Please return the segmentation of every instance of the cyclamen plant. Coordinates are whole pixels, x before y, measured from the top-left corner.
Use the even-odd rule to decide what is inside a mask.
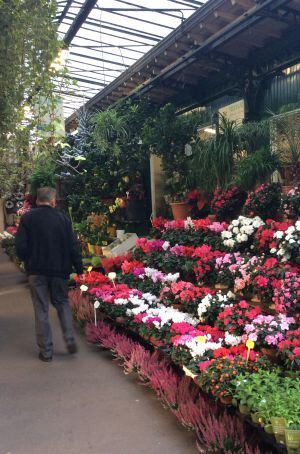
[[[261,309],[258,307],[253,308],[245,301],[241,301],[233,306],[227,306],[218,316],[216,324],[221,331],[227,331],[232,334],[237,335],[242,335],[244,332],[244,325],[255,319],[261,313]]]
[[[228,292],[226,296],[222,292],[218,292],[215,294],[208,294],[203,298],[198,306],[197,310],[200,322],[210,324],[214,324],[219,314],[219,313],[223,311],[225,307],[230,306],[228,307],[233,307],[235,303],[235,296],[232,292]]]
[[[240,272],[241,266],[245,261],[245,260],[238,251],[235,253],[229,253],[215,259],[215,268],[217,272],[217,282],[233,287],[235,279],[242,276]]]

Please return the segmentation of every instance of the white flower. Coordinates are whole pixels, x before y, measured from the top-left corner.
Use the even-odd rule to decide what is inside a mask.
[[[84,285],[81,285],[80,288],[81,291],[84,292],[88,290],[88,286]]]
[[[165,241],[162,246],[162,248],[165,252],[170,246],[170,242],[169,241]]]
[[[233,227],[232,231],[234,234],[238,234],[239,232],[239,228],[237,227]],[[242,228],[243,228],[242,226],[241,230],[242,232]]]
[[[235,244],[235,241],[231,239],[227,240],[225,240],[224,243],[224,245],[230,248],[233,248]]]
[[[272,248],[270,251],[271,253],[272,254],[276,253],[276,248]]]
[[[240,336],[235,336],[229,333],[230,332],[225,332],[225,336],[224,340],[227,345],[234,346],[239,345],[241,343],[242,337]]]
[[[113,281],[116,279],[116,273],[115,272],[111,272],[109,273],[108,274],[108,278]]]
[[[287,234],[290,234],[295,232],[295,227],[294,226],[290,226],[286,231]]]
[[[241,236],[242,242],[247,242],[248,240],[248,236],[246,234],[242,234]]]
[[[239,225],[239,221],[237,220],[233,220],[232,223],[233,226],[238,226]]]
[[[191,218],[192,217],[187,217],[187,218],[184,222],[184,228],[186,229],[193,228],[194,226],[193,222]]]
[[[97,299],[94,303],[94,308],[97,309],[100,307],[100,303]]]
[[[284,233],[283,231],[277,231],[276,233],[275,231],[274,238],[279,239],[281,239],[283,237]]]
[[[128,304],[128,300],[123,298],[117,298],[114,300],[114,304],[119,305],[124,305]]]
[[[292,244],[296,242],[292,237],[289,241],[290,244]]]

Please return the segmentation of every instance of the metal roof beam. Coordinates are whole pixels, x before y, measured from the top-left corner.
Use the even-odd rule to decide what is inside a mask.
[[[87,79],[75,76],[76,77],[72,77],[72,75],[65,75],[64,77],[69,79],[78,81],[79,82],[84,82],[93,85],[98,85],[103,87],[107,85],[94,79]]]
[[[116,31],[119,33],[121,33],[139,37],[157,42],[159,42],[162,38],[163,40],[163,36],[156,34],[143,32],[140,30],[131,27],[127,27],[122,25],[117,25],[113,23],[105,21],[99,20],[98,22],[96,18],[91,18],[87,20],[86,19],[85,23],[90,25],[94,25],[99,27],[102,29],[107,29],[112,31]],[[73,16],[68,16],[66,17],[73,20]]]
[[[131,6],[135,6],[141,9],[142,10],[146,11],[150,11],[151,13],[151,8],[150,8],[143,6],[137,5],[127,1],[123,0],[116,0],[119,2],[123,4],[125,4]],[[165,12],[161,12],[161,14],[171,17],[178,18],[178,16],[170,13]]]
[[[72,0],[67,0],[66,4],[63,10],[59,16],[58,20],[58,24],[60,24],[66,16],[72,3]]]
[[[84,4],[78,13],[66,34],[65,34],[64,38],[64,42],[68,47],[76,35],[80,28],[84,23],[92,10],[95,6],[97,2],[97,0],[86,0]]]
[[[99,61],[107,63],[118,66],[121,66],[127,68],[130,66],[120,62],[117,62],[113,61],[101,58],[100,58],[93,56],[84,55],[79,53],[72,52],[72,55],[85,58],[87,59],[96,60],[94,61]]]

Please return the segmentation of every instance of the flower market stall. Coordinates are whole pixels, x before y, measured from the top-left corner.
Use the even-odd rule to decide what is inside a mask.
[[[300,381],[299,377],[300,357],[299,318],[300,290],[300,222],[264,220],[250,214],[227,221],[212,221],[208,218],[171,221],[161,218],[153,219],[151,238],[138,238],[133,253],[101,261],[104,273],[90,271],[79,277],[75,276],[70,295],[75,319],[83,326],[88,340],[112,350],[127,372],[136,371],[141,379],[156,391],[159,397],[176,415],[183,424],[196,430],[199,446],[206,446],[208,453],[213,442],[210,438],[215,430],[215,437],[221,437],[217,443],[225,443],[226,435],[240,452],[286,452],[300,452]],[[246,209],[249,213],[251,194],[246,201]],[[238,440],[234,438],[233,430],[239,432]],[[229,430],[228,435],[221,434],[221,430]],[[228,419],[235,429],[229,429]]]

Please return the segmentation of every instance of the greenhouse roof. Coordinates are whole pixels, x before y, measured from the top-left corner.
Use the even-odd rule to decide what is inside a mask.
[[[59,35],[64,41],[69,50],[67,65],[70,84],[63,94],[64,100],[64,112],[66,117],[96,95],[158,43],[188,18],[203,3],[197,0],[143,0],[65,0],[58,2],[58,10],[57,19],[59,23]]]
[[[262,77],[273,74],[298,61],[300,57],[300,41],[299,37],[300,21],[300,0],[209,0],[193,12],[185,21],[150,48],[135,61],[121,59],[127,66],[120,67],[119,76],[116,71],[110,79],[106,78],[100,87],[96,85],[93,98],[86,99],[85,107],[89,109],[104,109],[121,99],[146,93],[154,103],[162,104],[166,102],[175,100],[178,106],[190,108],[193,104],[202,105],[236,88],[240,90],[243,83],[245,91],[253,84]],[[66,119],[67,130],[76,126],[77,111]],[[95,70],[100,72],[102,63],[95,61]],[[184,0],[179,3],[193,3]],[[116,56],[111,59],[116,63]],[[150,28],[152,35],[155,29]],[[168,17],[166,24],[170,23]]]

